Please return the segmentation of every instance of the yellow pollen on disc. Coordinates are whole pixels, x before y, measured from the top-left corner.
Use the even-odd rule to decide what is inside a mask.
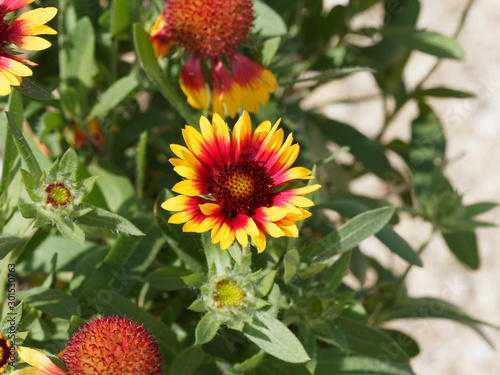
[[[242,173],[237,173],[230,176],[227,181],[226,186],[227,189],[231,195],[233,197],[239,200],[245,199],[251,196],[254,192],[254,180],[250,175]]]
[[[223,279],[217,283],[214,293],[214,298],[218,307],[233,307],[239,305],[246,295],[243,289],[237,286],[235,281],[231,281],[227,279]]]
[[[46,189],[48,196],[47,201],[48,205],[49,203],[56,207],[60,206],[64,206],[69,203],[70,198],[71,194],[68,189],[64,185],[59,183],[60,184],[55,184],[49,185]]]

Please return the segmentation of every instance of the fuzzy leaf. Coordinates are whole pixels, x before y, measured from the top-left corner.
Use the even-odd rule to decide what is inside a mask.
[[[59,290],[52,289],[41,287],[35,287],[28,290],[20,291],[16,293],[19,300],[23,300],[27,304],[49,315],[68,320],[74,315],[81,316],[80,306],[76,300],[71,296]]]
[[[167,266],[156,270],[147,275],[145,279],[148,282],[155,288],[161,290],[168,291],[172,291],[182,289],[186,287],[186,284],[181,277],[186,276],[191,274],[191,271],[187,270],[183,268],[170,266]]]
[[[93,207],[92,211],[84,215],[77,218],[78,223],[90,226],[94,226],[108,229],[117,233],[122,233],[135,236],[144,236],[144,233],[128,220],[122,217],[121,216],[97,207]]]
[[[212,312],[207,312],[203,317],[198,323],[195,333],[196,340],[195,344],[200,345],[211,341],[215,336],[222,322],[221,321],[220,317],[216,314]]]
[[[18,246],[22,243],[22,239],[18,237],[9,235],[0,235],[0,260],[4,258],[7,254]]]
[[[286,362],[295,363],[302,363],[311,360],[304,348],[296,336],[279,320],[264,312],[256,311],[252,323],[246,322],[243,332],[247,338],[269,354]]]

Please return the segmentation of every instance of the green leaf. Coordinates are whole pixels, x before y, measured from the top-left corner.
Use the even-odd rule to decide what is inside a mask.
[[[322,279],[325,282],[329,284],[328,289],[334,291],[341,283],[343,278],[346,274],[349,269],[350,262],[351,260],[351,256],[352,252],[350,251],[341,255],[325,273]]]
[[[489,323],[472,318],[451,303],[439,299],[428,297],[421,297],[398,302],[389,309],[383,311],[379,316],[377,320],[378,323],[391,320],[413,318],[439,318],[451,320],[465,325],[477,332],[486,342],[493,346],[492,344],[479,327],[481,325],[487,325],[500,330],[500,327]],[[452,286],[444,292],[452,296],[462,291],[463,286],[460,285]]]
[[[265,356],[265,351],[261,350],[251,357],[240,363],[238,363],[234,365],[234,369],[239,371],[244,372],[251,370],[259,365],[262,361]]]
[[[201,313],[207,310],[206,303],[202,299],[198,299],[194,301],[193,302],[188,308],[189,310]]]
[[[22,239],[18,237],[9,235],[0,235],[0,260],[4,258],[8,253],[17,247],[22,243]]]
[[[261,36],[267,37],[284,36],[287,32],[287,28],[285,23],[280,15],[276,11],[266,4],[259,0],[254,1],[253,10],[255,17],[253,24],[253,33],[260,33]]]
[[[186,276],[181,277],[185,284],[193,287],[199,289],[208,281],[206,276],[207,275],[198,273],[194,273]]]
[[[460,261],[472,269],[478,269],[480,264],[478,250],[476,235],[474,231],[455,231],[451,232],[442,232],[442,235],[448,247],[457,258]]]
[[[259,297],[265,297],[270,291],[274,284],[274,282],[275,276],[277,272],[276,270],[272,270],[272,271],[267,272],[258,282],[255,288],[256,295]]]
[[[131,73],[131,74],[120,79],[113,83],[99,98],[97,103],[92,108],[85,121],[88,122],[94,118],[103,116],[115,108],[137,88],[139,84],[136,73]]]
[[[84,112],[87,107],[87,93],[92,84],[94,69],[95,32],[91,20],[87,17],[83,17],[78,20],[75,27],[67,34],[64,37],[60,52],[60,73],[61,83],[60,85],[61,101],[63,105],[72,115],[78,123],[83,123]]]
[[[50,100],[54,99],[51,93],[36,84],[25,77],[23,77],[21,84],[15,88],[24,95],[34,99],[41,100]]]
[[[0,323],[0,333],[4,335],[4,336],[8,336],[9,333],[13,328],[16,332],[21,322],[24,303],[22,302],[16,306],[12,308],[9,304],[9,311],[2,319]]]
[[[254,320],[250,323],[246,322],[243,331],[244,335],[251,341],[269,354],[283,361],[293,363],[302,363],[311,359],[298,339],[282,322],[265,312],[259,311],[255,311]]]
[[[169,190],[163,190],[158,197],[155,204],[155,210],[154,210],[157,222],[164,234],[168,245],[176,254],[179,259],[189,268],[194,272],[206,272],[206,261],[203,255],[202,246],[199,233],[186,233],[182,231],[182,226],[172,224],[168,223],[168,220],[172,214],[161,207],[162,202],[174,196]]]
[[[186,120],[188,124],[194,125],[198,124],[198,120],[192,113],[183,100],[183,95],[173,88],[171,83],[160,69],[156,60],[152,46],[148,35],[141,24],[135,23],[133,26],[134,40],[134,44],[137,55],[146,73],[158,86],[163,95],[177,110],[182,117]]]
[[[343,332],[339,328],[333,321],[323,321],[325,322],[320,322],[314,325],[313,329],[318,339],[330,345],[338,346],[341,350],[346,352],[349,351],[349,347],[348,342]]]
[[[69,323],[68,331],[68,335],[69,337],[73,336],[73,334],[77,332],[80,328],[84,326],[87,321],[84,319],[78,316],[72,316]]]
[[[318,363],[316,369],[315,375],[349,374],[350,375],[416,375],[407,364],[392,364],[390,361],[390,354],[385,353],[377,358],[372,358],[360,356],[353,354],[346,355],[337,349],[324,349],[318,351]]]
[[[417,342],[413,338],[402,332],[396,330],[388,329],[383,329],[383,332],[389,336],[401,346],[405,350],[409,357],[413,358],[420,353],[420,349]]]
[[[215,267],[217,275],[226,275],[232,267],[231,257],[227,251],[221,250],[219,244],[212,244],[210,232],[206,232],[202,234],[202,241],[205,254],[207,261],[208,268],[210,269],[213,263]]]
[[[407,48],[417,50],[441,58],[449,58],[459,60],[465,60],[465,52],[458,42],[454,38],[448,37],[436,32],[425,30],[416,30],[410,27],[387,27],[381,30],[384,36],[400,43]]]
[[[136,159],[137,183],[136,181],[137,186],[136,188],[139,199],[142,200],[143,198],[143,193],[145,181],[146,169],[146,156],[148,136],[148,132],[144,130],[140,137],[139,142]]]
[[[47,314],[64,319],[70,320],[72,315],[77,315],[78,317],[81,313],[79,304],[73,297],[59,290],[52,289],[41,287],[35,287],[30,289],[17,292],[16,296],[19,300],[23,300],[25,304],[29,305]]]
[[[78,167],[78,157],[74,149],[70,148],[64,153],[58,165],[58,173],[69,179],[72,173],[76,171]]]
[[[434,87],[436,88],[423,89],[416,91],[414,95],[417,98],[433,97],[444,98],[470,98],[474,97],[474,94],[458,90],[446,88],[447,87]]]
[[[76,223],[64,217],[57,217],[55,220],[55,225],[58,230],[66,239],[83,244],[85,243],[85,234],[81,227]]]
[[[400,346],[400,345],[387,335],[377,329],[370,327],[351,319],[341,317],[336,319],[337,324],[346,337],[350,350],[360,354],[376,358],[381,358],[386,357],[389,362],[408,364],[409,358],[405,351]]]
[[[196,340],[195,345],[201,345],[210,342],[215,336],[222,322],[220,317],[218,314],[211,312],[207,312],[198,323],[195,333]]]
[[[281,41],[281,37],[277,36],[278,37],[271,38],[267,40],[263,43],[262,52],[261,50],[262,56],[262,66],[266,67],[270,64],[278,49]]]
[[[98,176],[96,183],[102,192],[109,208],[113,212],[117,212],[127,203],[132,200],[135,194],[133,187],[128,177],[117,167],[111,164],[106,164],[100,165],[92,164],[88,166],[89,172],[94,176]]]
[[[394,213],[394,207],[389,206],[365,212],[355,217],[341,227],[324,237],[318,244],[315,249],[315,262],[319,262],[327,259],[334,255],[345,252],[351,249],[367,238],[376,233],[383,228],[390,219]]]
[[[15,144],[20,154],[29,170],[35,179],[35,180],[39,181],[42,176],[42,171],[31,149],[26,141],[17,124],[13,116],[8,112],[6,112],[9,124],[10,130],[12,134]]]
[[[307,75],[306,77],[283,80],[278,81],[280,86],[293,85],[297,83],[314,81],[321,82],[325,82],[333,78],[339,78],[344,77],[350,74],[361,72],[374,72],[374,69],[366,67],[345,67],[347,68],[342,68],[325,70],[321,72]]]
[[[497,203],[485,202],[479,202],[481,203],[472,204],[464,207],[465,211],[465,216],[469,218],[470,218],[488,211],[498,206],[498,204]]]
[[[186,284],[181,277],[186,276],[191,274],[191,271],[187,270],[183,268],[170,266],[167,266],[156,270],[149,274],[145,279],[153,287],[160,290],[171,291],[182,289],[186,287]]]
[[[144,236],[144,233],[128,220],[116,214],[96,207],[91,207],[93,210],[76,219],[77,223],[85,225],[99,227],[108,229],[116,233],[121,233],[136,236]]]
[[[192,346],[185,349],[175,359],[172,364],[170,368],[170,374],[183,375],[194,375],[203,362],[204,356],[203,350],[196,346]]]
[[[229,248],[225,250],[228,252],[237,265],[241,267],[242,266],[242,262],[243,252],[240,244],[236,241],[234,241],[229,247]]]
[[[289,283],[289,281],[295,276],[300,261],[300,257],[299,253],[296,249],[292,249],[286,253],[283,260],[284,270],[284,279],[285,283]]]
[[[128,9],[127,0],[114,0],[113,3],[111,23],[111,34],[113,38],[122,34],[128,34],[128,30],[130,26],[131,21],[130,14]]]
[[[112,291],[111,290],[94,290],[86,301],[98,312],[104,315],[113,315],[126,316],[143,324],[145,328],[149,330],[158,342],[160,346],[160,350],[164,357],[164,362],[168,361],[172,362],[179,354],[180,350],[175,334],[169,327],[149,313],[126,298]]]
[[[311,116],[319,126],[321,131],[326,137],[340,146],[348,146],[350,152],[364,167],[368,171],[374,174],[384,180],[392,180],[395,178],[403,179],[397,171],[392,168],[382,146],[377,142],[367,137],[349,125],[317,116]]]

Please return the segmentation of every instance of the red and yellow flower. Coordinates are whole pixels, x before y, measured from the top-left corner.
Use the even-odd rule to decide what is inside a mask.
[[[269,101],[269,94],[277,88],[276,80],[271,72],[236,51],[247,38],[253,22],[254,17],[251,0],[168,0],[165,5],[163,13],[159,15],[150,32],[152,45],[157,57],[167,55],[172,45],[178,45],[191,55],[182,68],[179,82],[182,90],[186,94],[188,103],[195,108],[201,108],[208,111],[210,102],[212,112],[224,116],[225,110],[233,118],[240,107],[256,114],[260,105]],[[204,60],[211,65],[210,80],[210,100],[209,100],[202,68]]]
[[[22,81],[22,77],[29,76],[33,74],[31,70],[27,65],[35,66],[38,65],[28,60],[11,54],[9,50],[9,45],[14,45],[25,50],[42,50],[47,48],[52,44],[44,39],[36,36],[42,34],[56,34],[56,31],[44,24],[50,20],[56,15],[57,9],[53,7],[41,8],[36,9],[23,13],[11,21],[5,19],[6,14],[21,8],[33,2],[35,0],[0,0],[0,96],[8,95],[11,91],[11,86],[19,86]]]
[[[249,114],[245,111],[234,127],[231,138],[227,125],[219,115],[214,114],[211,125],[207,118],[201,117],[200,123],[201,133],[189,125],[182,131],[187,147],[172,143],[171,148],[177,157],[170,159],[175,171],[185,179],[174,186],[172,190],[180,194],[163,202],[161,208],[171,211],[180,211],[170,217],[169,223],[184,223],[183,231],[200,233],[211,230],[212,243],[220,243],[221,249],[227,249],[236,239],[243,247],[247,246],[249,235],[260,253],[266,248],[266,233],[273,237],[298,237],[298,229],[294,222],[309,217],[310,213],[302,209],[313,205],[312,201],[302,195],[312,192],[320,188],[318,184],[287,190],[281,189],[293,180],[311,179],[311,171],[302,167],[290,168],[298,156],[299,144],[292,144],[293,139],[291,134],[284,141],[284,131],[278,128],[279,120],[273,127],[268,120],[259,125],[252,134],[251,124]]]

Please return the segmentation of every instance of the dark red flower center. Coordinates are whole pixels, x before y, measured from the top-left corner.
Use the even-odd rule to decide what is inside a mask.
[[[244,159],[232,162],[218,171],[215,177],[215,187],[212,194],[215,198],[217,203],[223,207],[227,214],[234,216],[239,213],[249,216],[253,215],[255,210],[260,207],[269,207],[272,203],[272,196],[273,184],[263,168],[259,163],[252,161],[248,161]]]
[[[0,10],[0,52],[3,52],[4,47],[9,44],[10,44],[9,39],[10,30],[9,29],[9,25],[4,19],[4,15]]]
[[[10,347],[8,344],[8,342],[4,339],[2,335],[0,335],[0,373],[2,369],[9,361],[10,353]]]
[[[171,0],[166,3],[163,16],[166,25],[157,35],[157,37],[174,42],[190,51],[195,51],[204,57],[217,57],[227,55],[242,43],[247,37],[253,22],[252,0]]]
[[[46,205],[50,204],[56,208],[60,207],[64,207],[69,204],[71,196],[69,189],[65,185],[61,183],[51,184],[45,188],[47,195]]]

